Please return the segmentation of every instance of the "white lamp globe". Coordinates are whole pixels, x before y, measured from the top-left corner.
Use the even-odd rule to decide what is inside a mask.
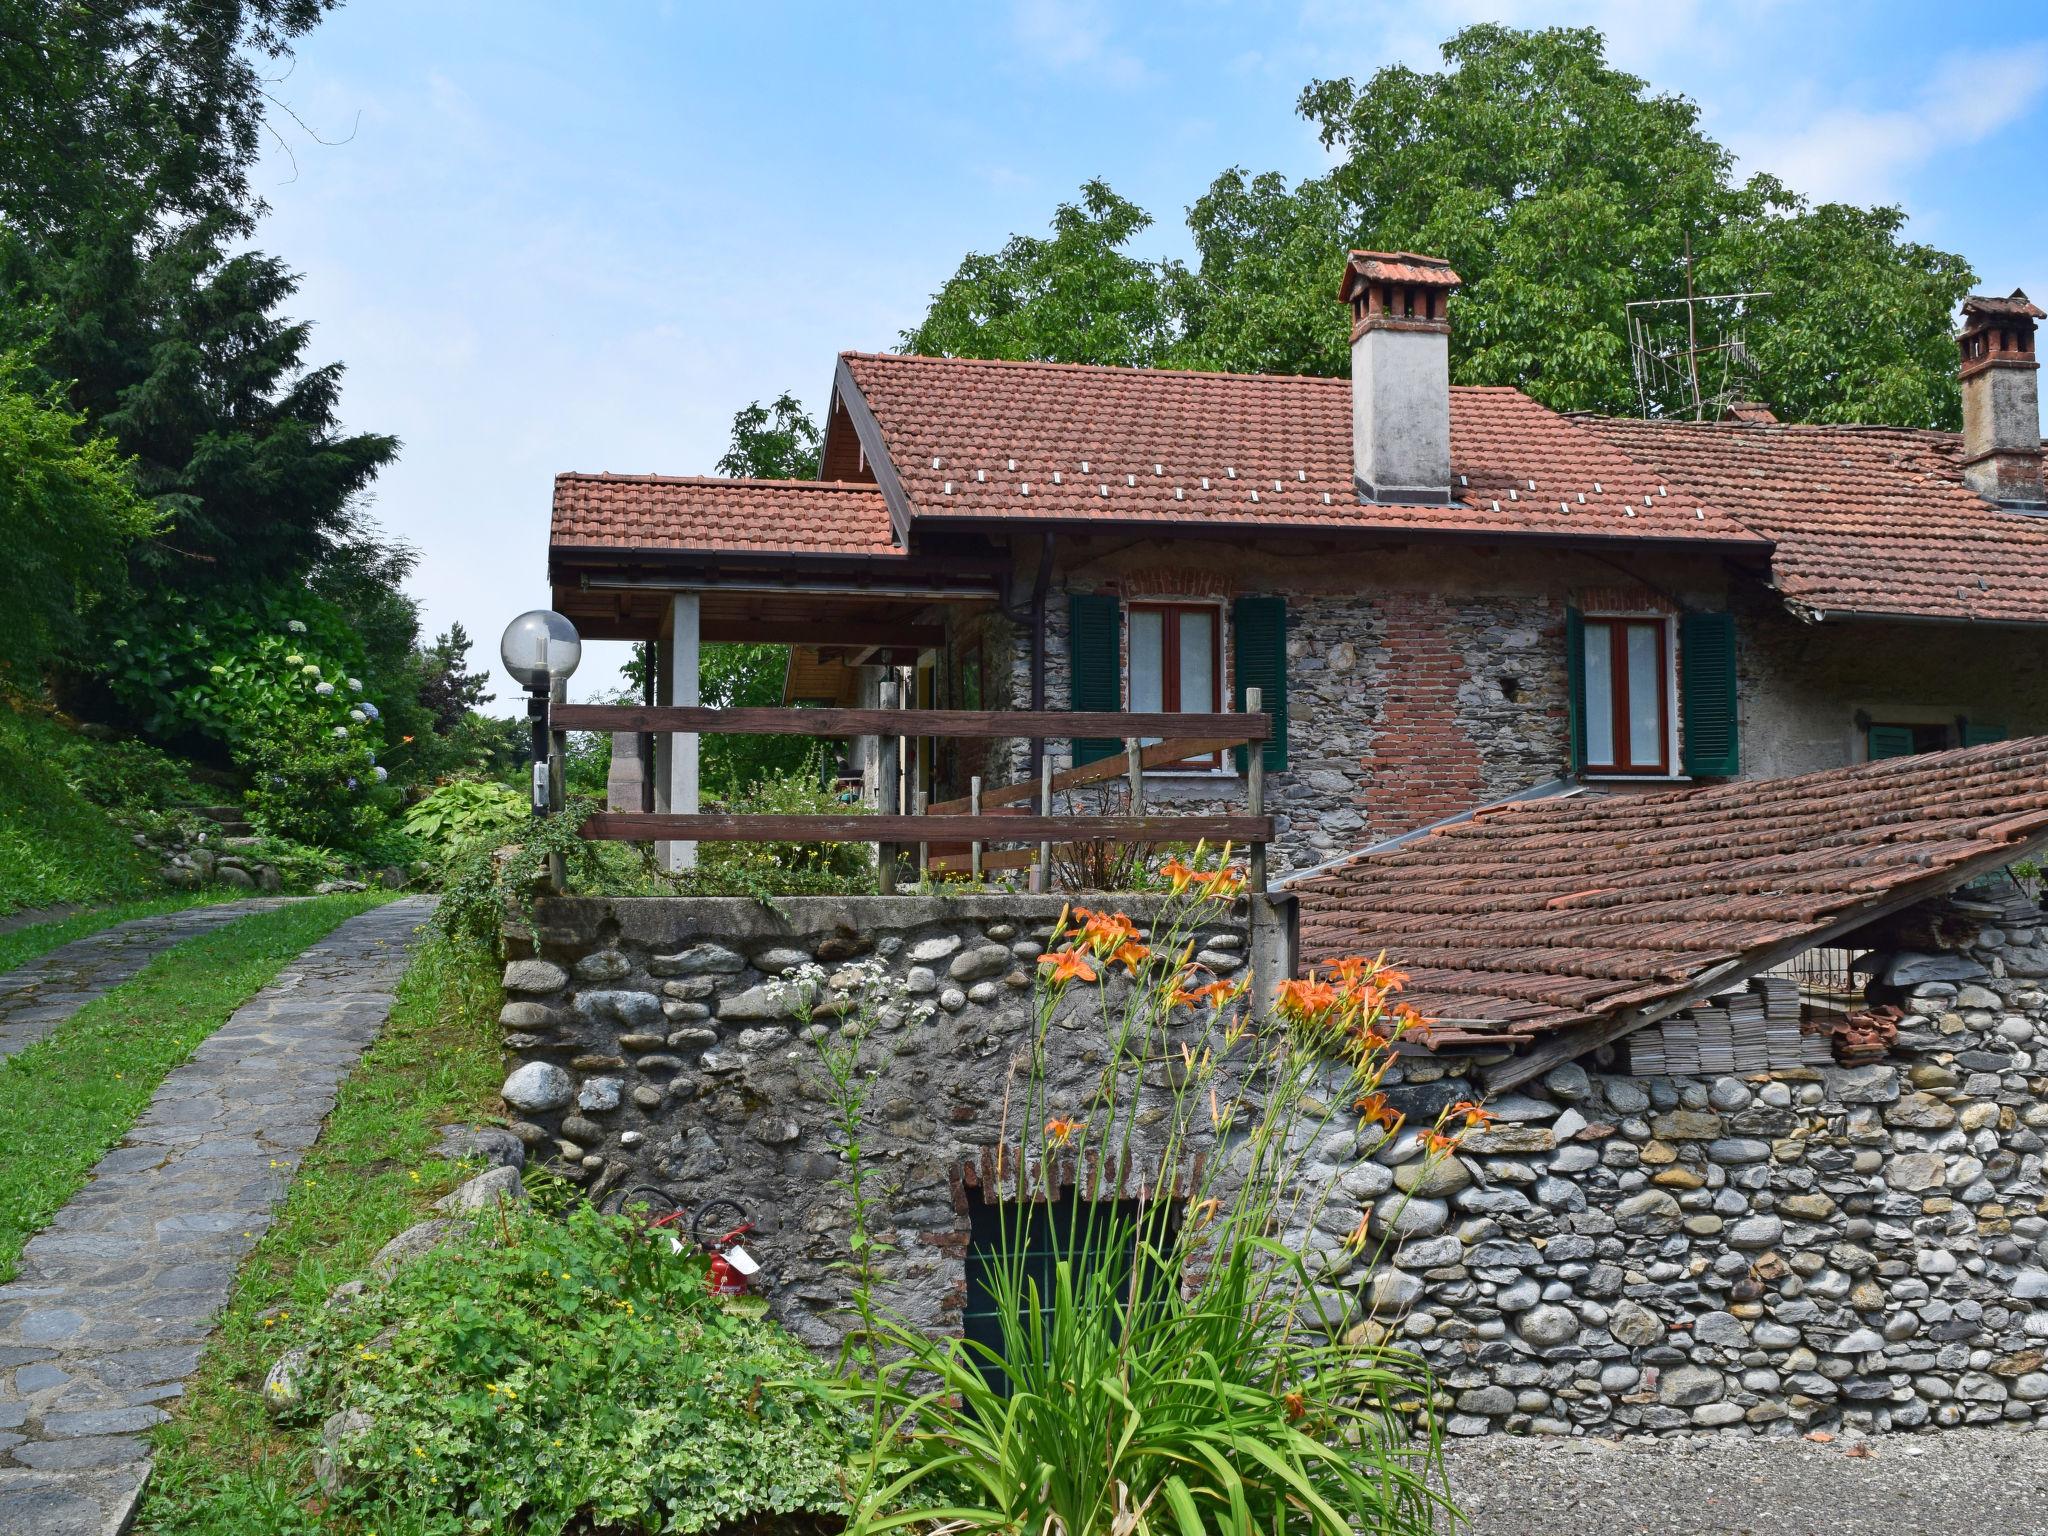
[[[581,643],[574,626],[561,614],[548,610],[533,610],[519,616],[508,625],[501,640],[501,660],[507,672],[527,690],[549,690],[552,684],[572,676],[580,661]]]

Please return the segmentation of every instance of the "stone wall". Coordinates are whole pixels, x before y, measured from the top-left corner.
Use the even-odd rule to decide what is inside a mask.
[[[2034,1418],[2048,1398],[2048,1099],[2048,925],[2030,914],[2000,929],[1959,925],[1953,911],[1917,930],[1943,950],[1884,959],[1878,986],[1907,1010],[1891,1057],[1858,1067],[1792,1067],[1740,1077],[1630,1077],[1579,1062],[1492,1102],[1498,1123],[1470,1135],[1454,1160],[1426,1160],[1415,1135],[1446,1104],[1474,1095],[1485,1060],[1405,1057],[1389,1082],[1412,1127],[1366,1157],[1352,1130],[1318,1132],[1291,1245],[1311,1256],[1331,1316],[1421,1352],[1438,1380],[1450,1433],[1667,1434],[1710,1430],[1782,1436],[1822,1428],[1897,1431]],[[820,1348],[837,1340],[847,1219],[843,1163],[815,1047],[782,1012],[769,982],[792,965],[873,957],[938,1007],[929,1022],[883,1032],[866,1135],[895,1305],[936,1330],[958,1327],[970,1200],[986,1198],[986,1158],[1001,1138],[1033,1016],[1033,963],[1061,906],[1056,898],[980,897],[745,900],[567,900],[543,903],[539,946],[511,931],[505,1015],[514,1129],[540,1159],[597,1194],[626,1182],[741,1200],[759,1223],[765,1285],[783,1319]],[[1238,911],[1200,931],[1203,960],[1227,975],[1251,963],[1266,980],[1289,972],[1285,905]],[[1089,1002],[1066,1021],[1053,1050],[1052,1111],[1080,1111],[1105,1056]],[[1346,1243],[1363,1222],[1373,1239],[1361,1255]],[[1154,902],[1119,900],[1144,923]]]
[[[1463,1155],[1424,1174],[1409,1136],[1362,1164],[1347,1136],[1332,1137],[1321,1167],[1333,1194],[1307,1244],[1328,1257],[1357,1322],[1420,1350],[1440,1380],[1450,1433],[1628,1434],[1716,1430],[1775,1435],[1846,1426],[1873,1432],[2034,1419],[2048,1400],[2048,1184],[2043,1177],[2043,1132],[2048,1129],[2048,949],[2038,928],[1984,929],[1951,952],[1896,958],[1883,969],[1908,1014],[1891,1058],[1855,1068],[1795,1068],[1742,1078],[1628,1078],[1568,1065],[1494,1104],[1500,1123],[1469,1138]],[[1397,1096],[1423,1117],[1472,1088],[1467,1062],[1412,1061]],[[1399,1245],[1376,1270],[1346,1261],[1340,1239],[1366,1211]]]
[[[1998,725],[2013,737],[2048,731],[2048,656],[2031,630],[1962,625],[1802,622],[1786,611],[1774,594],[1756,590],[1738,599],[1740,710],[1745,775],[1773,777],[1837,767],[1864,759],[1865,748],[1856,713],[1895,723],[1944,723],[1952,728],[1958,715]]]
[[[798,1030],[771,983],[787,970],[814,960],[830,970],[871,957],[936,1007],[930,1020],[880,1030],[868,1058],[878,1068],[864,1141],[883,1236],[892,1246],[890,1301],[934,1329],[959,1327],[969,1204],[987,1184],[984,1157],[1002,1137],[1018,1057],[1035,1033],[1034,964],[1064,904],[1057,897],[951,897],[728,899],[561,899],[541,902],[538,945],[524,928],[508,927],[503,1022],[511,1069],[503,1093],[530,1156],[599,1196],[622,1185],[652,1184],[691,1199],[737,1198],[760,1228],[749,1247],[764,1262],[763,1287],[781,1318],[809,1343],[829,1347],[839,1336],[848,1230],[845,1164],[815,1040],[829,1024]],[[1226,976],[1253,964],[1273,978],[1287,973],[1290,910],[1284,902],[1209,914],[1196,936],[1204,964]],[[1078,1112],[1095,1086],[1105,1053],[1091,991],[1062,1020],[1052,1058],[1051,1111]],[[1157,914],[1159,898],[1115,899],[1141,925]]]
[[[1267,778],[1267,805],[1277,824],[1271,867],[1276,874],[1313,866],[1339,854],[1558,777],[1568,771],[1568,708],[1563,632],[1567,602],[1616,595],[1663,607],[1671,594],[1709,608],[1726,603],[1726,575],[1717,560],[1671,556],[1637,557],[1627,573],[1586,555],[1554,550],[1523,550],[1510,559],[1492,550],[1336,547],[1306,541],[1117,540],[1068,535],[1060,542],[1048,605],[1047,707],[1064,709],[1068,701],[1067,593],[1109,590],[1127,602],[1215,600],[1228,623],[1229,599],[1238,594],[1281,595],[1288,607],[1289,767]],[[1243,810],[1246,792],[1238,774],[1227,772],[1148,775],[1148,806],[1182,812]],[[1030,698],[1029,632],[1017,627],[989,658],[1011,702]],[[1014,744],[991,779],[1023,777],[1025,749]],[[1027,584],[1036,551],[1019,548],[1019,585]],[[1055,766],[1068,767],[1068,742],[1054,741]],[[1226,691],[1230,690],[1228,634],[1223,645]]]

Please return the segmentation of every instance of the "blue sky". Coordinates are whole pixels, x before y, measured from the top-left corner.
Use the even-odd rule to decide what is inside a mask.
[[[315,321],[313,356],[346,362],[349,425],[398,433],[406,447],[375,491],[374,515],[424,556],[414,585],[434,631],[459,618],[490,654],[506,619],[546,600],[544,557],[550,477],[563,469],[708,473],[736,408],[789,388],[820,409],[837,350],[888,348],[967,252],[1044,226],[1054,205],[1097,174],[1156,215],[1146,254],[1185,248],[1184,209],[1225,166],[1314,174],[1326,159],[1293,103],[1309,79],[1368,72],[1391,61],[1433,68],[1440,40],[1471,20],[1599,26],[1617,64],[1700,103],[1708,132],[1811,196],[1904,205],[1913,236],[1965,254],[1988,291],[2048,290],[2048,10],[2034,4],[1584,3],[1201,0],[1186,4],[1069,0],[936,4],[702,4],[623,0],[351,0],[306,41],[278,94],[327,145],[288,125],[256,177],[273,210],[258,239],[305,274],[295,313]],[[578,696],[612,683],[615,647],[599,646],[577,681]]]

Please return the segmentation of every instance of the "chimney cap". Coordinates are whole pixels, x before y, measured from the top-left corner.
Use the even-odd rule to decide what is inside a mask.
[[[2015,289],[2011,295],[2005,298],[1983,295],[1972,295],[1964,299],[1961,308],[1966,321],[1980,317],[1993,320],[2005,318],[2020,317],[2037,320],[2048,317],[2048,313],[2035,306],[2022,289]]]
[[[1460,286],[1462,280],[1445,259],[1405,252],[1385,252],[1353,250],[1349,253],[1345,275],[1339,297],[1347,303],[1351,300],[1359,284],[1368,282],[1436,287],[1447,290]]]

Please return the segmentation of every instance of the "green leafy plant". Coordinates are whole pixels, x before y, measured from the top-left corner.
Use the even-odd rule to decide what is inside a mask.
[[[729,1311],[706,1293],[704,1256],[673,1251],[666,1234],[583,1205],[560,1221],[518,1208],[485,1214],[475,1232],[409,1264],[344,1310],[323,1312],[310,1327],[304,1405],[308,1417],[349,1409],[366,1415],[364,1431],[345,1440],[333,1504],[379,1527],[387,1511],[403,1510],[421,1536],[515,1529],[538,1536],[571,1530],[696,1532],[754,1516],[834,1509],[852,1440],[850,1417],[819,1392],[820,1368],[794,1339],[768,1320]]]
[[[700,860],[705,868],[730,876],[749,869],[857,880],[871,877],[874,860],[869,846],[859,843],[774,842],[770,843],[717,843],[700,845]],[[729,813],[743,815],[848,815],[865,809],[845,804],[824,784],[824,757],[814,750],[802,763],[790,770],[768,773],[730,794],[721,807]]]
[[[442,862],[462,846],[480,839],[513,840],[531,819],[528,799],[504,783],[472,778],[458,778],[437,786],[407,809],[402,820],[403,829],[422,844],[428,856]]]

